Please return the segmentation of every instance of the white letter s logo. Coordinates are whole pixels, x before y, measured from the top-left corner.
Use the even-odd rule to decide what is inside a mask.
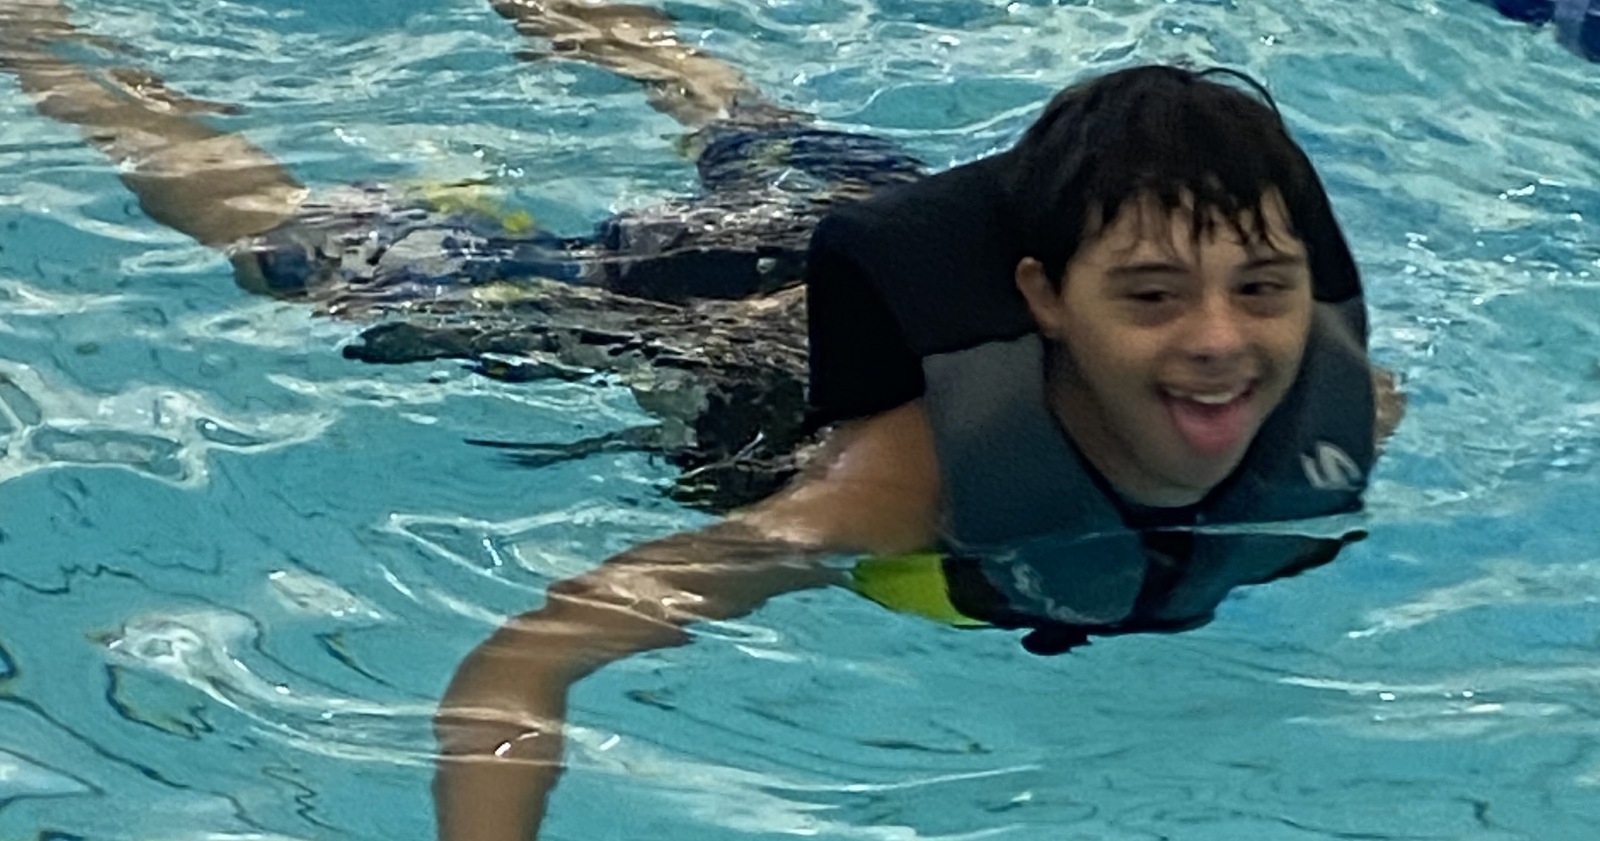
[[[1303,454],[1301,458],[1304,472],[1309,483],[1318,490],[1347,492],[1357,489],[1363,477],[1363,472],[1354,460],[1345,451],[1333,444],[1325,441],[1317,443],[1315,455]]]

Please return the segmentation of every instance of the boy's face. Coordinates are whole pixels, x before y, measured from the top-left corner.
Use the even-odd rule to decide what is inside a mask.
[[[1059,292],[1050,284],[1038,262],[1028,258],[1018,265],[1017,281],[1045,337],[1060,349],[1048,386],[1053,410],[1082,452],[1124,496],[1147,505],[1175,506],[1195,503],[1236,468],[1266,418],[1281,401],[1298,375],[1312,320],[1312,283],[1304,244],[1291,235],[1281,196],[1271,191],[1261,201],[1267,237],[1257,238],[1252,215],[1242,217],[1243,238],[1222,217],[1196,238],[1191,210],[1181,206],[1170,215],[1151,198],[1128,202],[1109,223],[1091,231],[1067,266]]]

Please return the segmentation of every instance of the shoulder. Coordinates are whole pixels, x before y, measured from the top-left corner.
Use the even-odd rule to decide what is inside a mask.
[[[1408,401],[1395,374],[1387,369],[1374,365],[1370,368],[1375,399],[1375,410],[1374,427],[1375,443],[1380,449],[1397,429],[1405,414]]]
[[[937,543],[941,496],[940,477],[930,421],[919,400],[870,417],[845,423],[832,430],[799,478],[790,488],[738,515],[738,519],[771,538],[832,551],[890,554],[928,549]]]

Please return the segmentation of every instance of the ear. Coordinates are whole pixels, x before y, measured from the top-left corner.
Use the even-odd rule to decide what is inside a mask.
[[[1049,336],[1058,335],[1062,324],[1062,305],[1060,293],[1051,282],[1042,264],[1036,258],[1026,257],[1019,262],[1015,271],[1015,284],[1025,300],[1041,332]]]

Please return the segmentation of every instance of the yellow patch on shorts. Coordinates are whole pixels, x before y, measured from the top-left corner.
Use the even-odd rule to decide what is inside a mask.
[[[526,234],[538,229],[537,221],[528,211],[521,209],[507,209],[503,202],[501,191],[482,181],[468,180],[452,182],[419,182],[408,186],[406,192],[426,208],[434,212],[468,214],[495,219],[507,234]]]

